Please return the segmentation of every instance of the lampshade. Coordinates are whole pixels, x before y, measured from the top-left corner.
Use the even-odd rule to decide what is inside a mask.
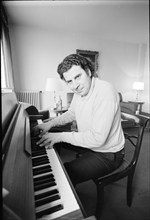
[[[46,85],[46,91],[61,91],[62,89],[62,85],[59,80],[60,79],[54,78],[47,78]]]
[[[134,90],[138,90],[136,91],[142,90],[140,91],[144,90],[144,82],[134,82],[132,88]]]

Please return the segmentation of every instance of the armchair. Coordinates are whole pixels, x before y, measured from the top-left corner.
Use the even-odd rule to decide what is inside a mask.
[[[119,92],[118,94],[120,98],[120,102],[121,112],[128,114],[134,115],[136,112],[138,105],[138,103],[132,102],[124,102],[123,99],[122,94]]]

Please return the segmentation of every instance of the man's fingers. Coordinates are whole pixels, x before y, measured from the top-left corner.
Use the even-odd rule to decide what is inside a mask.
[[[48,134],[48,132],[44,130],[40,130],[39,138],[40,137],[41,138],[47,134]]]
[[[50,143],[45,147],[48,149],[49,149],[53,148],[53,144],[54,145],[52,141],[51,143]]]
[[[53,148],[53,144],[51,143],[50,143],[45,146],[47,150],[48,149],[52,149]]]
[[[42,134],[38,136],[42,138],[35,144],[42,146],[46,146],[45,145],[50,142],[48,135],[48,132],[46,132],[43,136]]]

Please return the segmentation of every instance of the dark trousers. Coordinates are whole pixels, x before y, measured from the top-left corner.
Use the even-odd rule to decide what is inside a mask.
[[[116,153],[102,153],[93,151],[86,148],[74,146],[66,143],[60,143],[55,145],[55,147],[59,152],[60,147],[63,147],[69,150],[71,150],[76,152],[78,156],[73,160],[69,162],[64,163],[65,168],[74,186],[79,183],[84,182],[91,179],[95,179],[101,176],[103,176],[111,172],[117,168],[122,164],[124,156],[124,149]]]

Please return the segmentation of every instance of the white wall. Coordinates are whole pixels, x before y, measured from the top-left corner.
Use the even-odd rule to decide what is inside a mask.
[[[99,77],[112,83],[118,91],[122,92],[124,100],[135,100],[135,94],[132,90],[132,83],[139,80],[145,82],[145,89],[142,97],[144,102],[143,109],[146,112],[150,112],[149,106],[148,102],[149,102],[148,92],[149,84],[148,59],[148,44],[142,44],[123,42],[102,39],[98,36],[92,35],[84,35],[80,33],[52,32],[50,30],[24,26],[19,26],[11,26],[10,30],[10,34],[13,54],[12,55],[15,78],[15,85],[17,90],[38,90],[45,91],[46,78],[58,76],[57,71],[57,66],[65,56],[76,52],[76,49],[81,49],[99,51]],[[43,100],[43,104],[42,108],[47,108],[52,100],[52,94],[44,93]],[[64,98],[64,105],[66,105],[65,95]]]

